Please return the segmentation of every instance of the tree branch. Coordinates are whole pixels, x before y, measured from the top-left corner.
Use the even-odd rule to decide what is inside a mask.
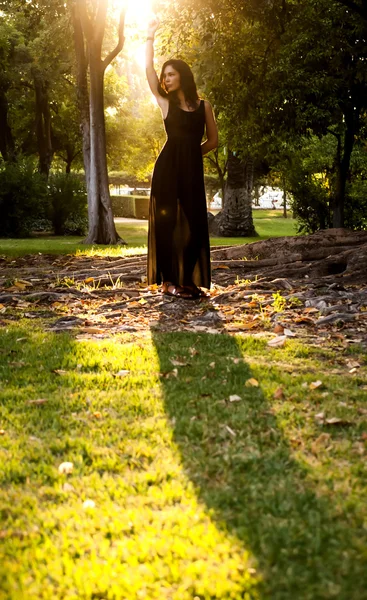
[[[118,42],[116,46],[106,57],[103,61],[102,65],[104,70],[112,61],[121,51],[124,45],[125,39],[124,33],[125,17],[126,10],[124,7],[121,11],[118,29]]]
[[[95,23],[94,37],[98,44],[102,44],[103,39],[105,31],[106,22],[107,8],[108,0],[99,0],[98,5]]]
[[[367,7],[358,5],[357,3],[352,0],[337,0],[338,2],[348,8],[357,13],[365,19],[367,20]]]
[[[86,0],[76,0],[76,15],[75,15],[80,22],[83,32],[85,36],[88,41],[93,37],[93,24],[91,20],[88,15],[86,3]]]

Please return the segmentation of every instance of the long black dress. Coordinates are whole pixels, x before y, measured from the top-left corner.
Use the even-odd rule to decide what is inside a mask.
[[[188,112],[170,103],[168,114],[164,122],[167,135],[167,140],[156,162],[152,180],[149,220],[148,249],[148,284],[171,282],[177,285],[188,285],[193,284],[209,288],[211,279],[209,238],[201,145],[205,127],[205,101],[201,101],[196,111]]]

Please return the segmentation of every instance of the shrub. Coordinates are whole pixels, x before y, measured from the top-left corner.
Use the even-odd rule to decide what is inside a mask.
[[[0,235],[4,237],[28,237],[33,230],[35,222],[46,217],[47,209],[47,190],[45,178],[35,171],[33,163],[29,160],[22,160],[16,163],[5,163],[0,170]]]
[[[74,235],[84,235],[87,229],[88,225],[87,196],[84,182],[76,174],[55,173],[50,176],[48,184],[49,212],[49,217],[51,221],[55,235],[73,234]]]

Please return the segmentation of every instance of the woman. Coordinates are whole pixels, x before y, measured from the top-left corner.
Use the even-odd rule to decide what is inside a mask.
[[[162,283],[162,293],[188,299],[194,299],[205,295],[200,286],[210,289],[210,252],[202,156],[217,146],[218,142],[217,128],[211,106],[208,102],[199,99],[191,70],[184,61],[172,59],[165,62],[159,80],[154,69],[154,37],[159,22],[155,20],[149,24],[146,48],[146,73],[150,88],[161,110],[167,135],[167,140],[156,162],[152,180],[149,222],[148,249],[148,284]],[[207,140],[201,143],[205,128]]]

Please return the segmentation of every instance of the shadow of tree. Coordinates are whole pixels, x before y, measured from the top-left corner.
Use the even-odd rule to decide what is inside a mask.
[[[254,339],[237,340],[230,336],[186,333],[170,334],[152,333],[162,372],[172,370],[171,357],[183,358],[190,364],[179,368],[178,377],[162,378],[163,395],[167,413],[174,424],[174,439],[180,452],[185,471],[194,484],[199,498],[205,503],[218,526],[234,536],[256,557],[263,581],[260,587],[261,597],[273,600],[366,599],[367,580],[366,557],[358,537],[357,525],[362,526],[352,506],[343,511],[336,493],[333,504],[323,493],[321,486],[308,467],[296,460],[288,441],[278,425],[270,404],[261,389],[243,385],[252,375],[246,360],[246,352],[260,352],[260,342]],[[250,598],[245,580],[242,593],[232,598]],[[230,395],[239,395],[241,400],[229,402]]]

